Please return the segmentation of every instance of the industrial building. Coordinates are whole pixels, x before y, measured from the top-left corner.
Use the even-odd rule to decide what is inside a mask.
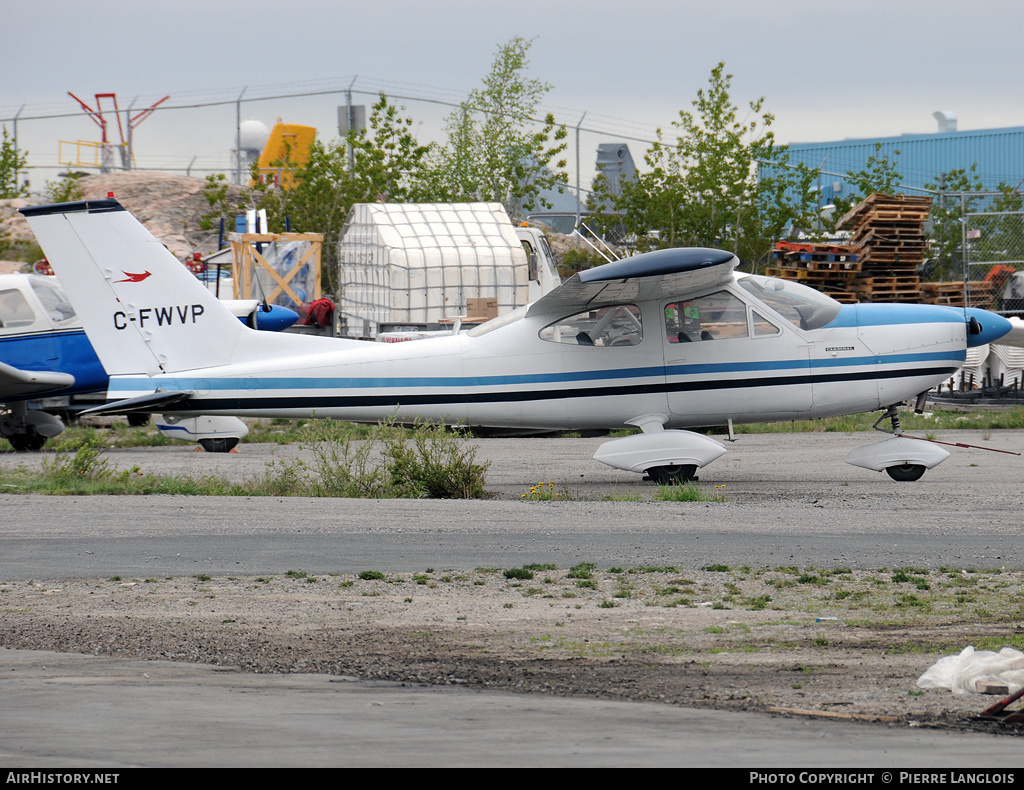
[[[982,130],[958,131],[956,119],[951,112],[937,112],[933,114],[938,123],[938,130],[934,133],[810,143],[793,143],[788,146],[790,163],[802,163],[812,170],[821,169],[820,189],[822,206],[847,195],[850,189],[846,182],[845,173],[862,171],[871,156],[887,157],[902,176],[903,192],[907,194],[924,194],[930,184],[932,190],[943,183],[943,174],[958,169],[968,170],[976,164],[973,175],[981,181],[983,190],[995,190],[1001,183],[1018,188],[1024,180],[1024,126]]]

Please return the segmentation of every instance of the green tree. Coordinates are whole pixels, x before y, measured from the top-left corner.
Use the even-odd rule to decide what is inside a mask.
[[[599,213],[614,209],[640,249],[680,246],[709,246],[733,251],[744,262],[763,261],[787,227],[806,218],[811,209],[809,187],[815,174],[802,165],[790,166],[786,147],[777,145],[772,130],[773,116],[764,110],[764,97],[750,103],[745,120],[739,120],[739,111],[730,97],[732,75],[726,73],[724,62],[713,68],[707,88],[699,90],[691,111],[682,109],[674,122],[676,140],[667,142],[659,128],[656,141],[645,153],[646,170],[623,184],[621,197],[610,196],[601,178],[595,184],[596,193],[592,206]]]
[[[525,76],[528,67],[527,54],[533,41],[517,36],[499,47],[490,72],[483,80],[483,86],[471,92],[470,96],[450,117],[447,124],[448,144],[438,149],[433,159],[431,192],[441,201],[501,201],[511,217],[539,205],[550,206],[541,193],[567,183],[566,162],[561,156],[566,150],[566,129],[549,112],[538,128],[535,118],[540,101],[551,88],[550,84]]]
[[[925,279],[939,281],[958,281],[965,278],[964,236],[966,231],[974,232],[968,241],[970,261],[996,263],[1004,261],[1013,267],[1024,255],[1024,196],[1017,188],[1001,182],[994,191],[986,190],[974,164],[965,169],[954,169],[942,174],[933,182],[926,183],[924,187],[936,193],[932,204],[929,240],[932,257],[926,264],[923,273]],[[983,267],[973,267],[966,277],[972,280],[982,279],[989,271]]]
[[[6,126],[2,130],[2,142],[0,142],[0,199],[6,199],[26,196],[29,192],[25,184],[18,185],[18,173],[27,166],[27,152],[21,153],[9,136]]]
[[[981,198],[978,194],[984,187],[976,173],[977,163],[966,169],[953,169],[943,174],[934,182],[925,183],[925,188],[937,193],[931,208],[930,250],[933,257],[923,272],[925,279],[941,281],[963,280],[963,234],[962,217],[964,213],[976,210]]]
[[[337,246],[346,217],[352,205],[356,201],[348,149],[344,142],[336,140],[325,144],[316,140],[312,145],[305,163],[293,171],[292,185],[284,189],[262,182],[255,183],[253,189],[256,206],[267,211],[269,231],[277,233],[287,230],[323,234],[322,276],[325,289],[331,293],[336,285],[335,278]]]
[[[418,202],[430,199],[425,176],[426,158],[432,147],[419,144],[412,132],[413,118],[401,115],[404,109],[391,105],[383,92],[372,109],[368,130],[350,131],[346,141],[352,152],[351,191],[354,202]]]
[[[56,181],[47,181],[45,194],[47,203],[59,203],[83,200],[83,194],[78,179],[84,174],[78,173],[65,175]]]

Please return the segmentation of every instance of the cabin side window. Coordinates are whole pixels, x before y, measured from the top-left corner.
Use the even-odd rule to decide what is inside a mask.
[[[667,304],[665,311],[666,336],[670,343],[697,342],[724,339],[744,338],[749,337],[746,306],[740,299],[727,291],[720,291],[709,295],[689,300]]]
[[[31,325],[35,320],[35,315],[21,291],[17,289],[0,290],[0,326],[6,328]]]
[[[643,335],[640,309],[634,305],[615,305],[585,311],[559,320],[544,327],[539,333],[540,339],[550,342],[584,346],[605,347],[635,346],[641,342]]]
[[[763,337],[774,336],[780,334],[781,330],[758,312],[755,310],[751,310],[751,314],[754,337]]]

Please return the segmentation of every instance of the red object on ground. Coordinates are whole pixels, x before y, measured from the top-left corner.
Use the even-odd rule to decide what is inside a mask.
[[[334,304],[330,299],[322,298],[309,303],[303,303],[299,310],[300,319],[299,324],[320,327],[326,327],[331,325],[335,308]]]

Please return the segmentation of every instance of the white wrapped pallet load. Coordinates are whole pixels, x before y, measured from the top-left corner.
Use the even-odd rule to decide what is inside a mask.
[[[433,326],[446,319],[467,315],[468,299],[496,299],[499,315],[515,309],[529,302],[529,269],[526,254],[501,204],[469,203],[463,204],[358,204],[351,209],[339,246],[339,311],[347,337],[373,336],[380,325]]]

